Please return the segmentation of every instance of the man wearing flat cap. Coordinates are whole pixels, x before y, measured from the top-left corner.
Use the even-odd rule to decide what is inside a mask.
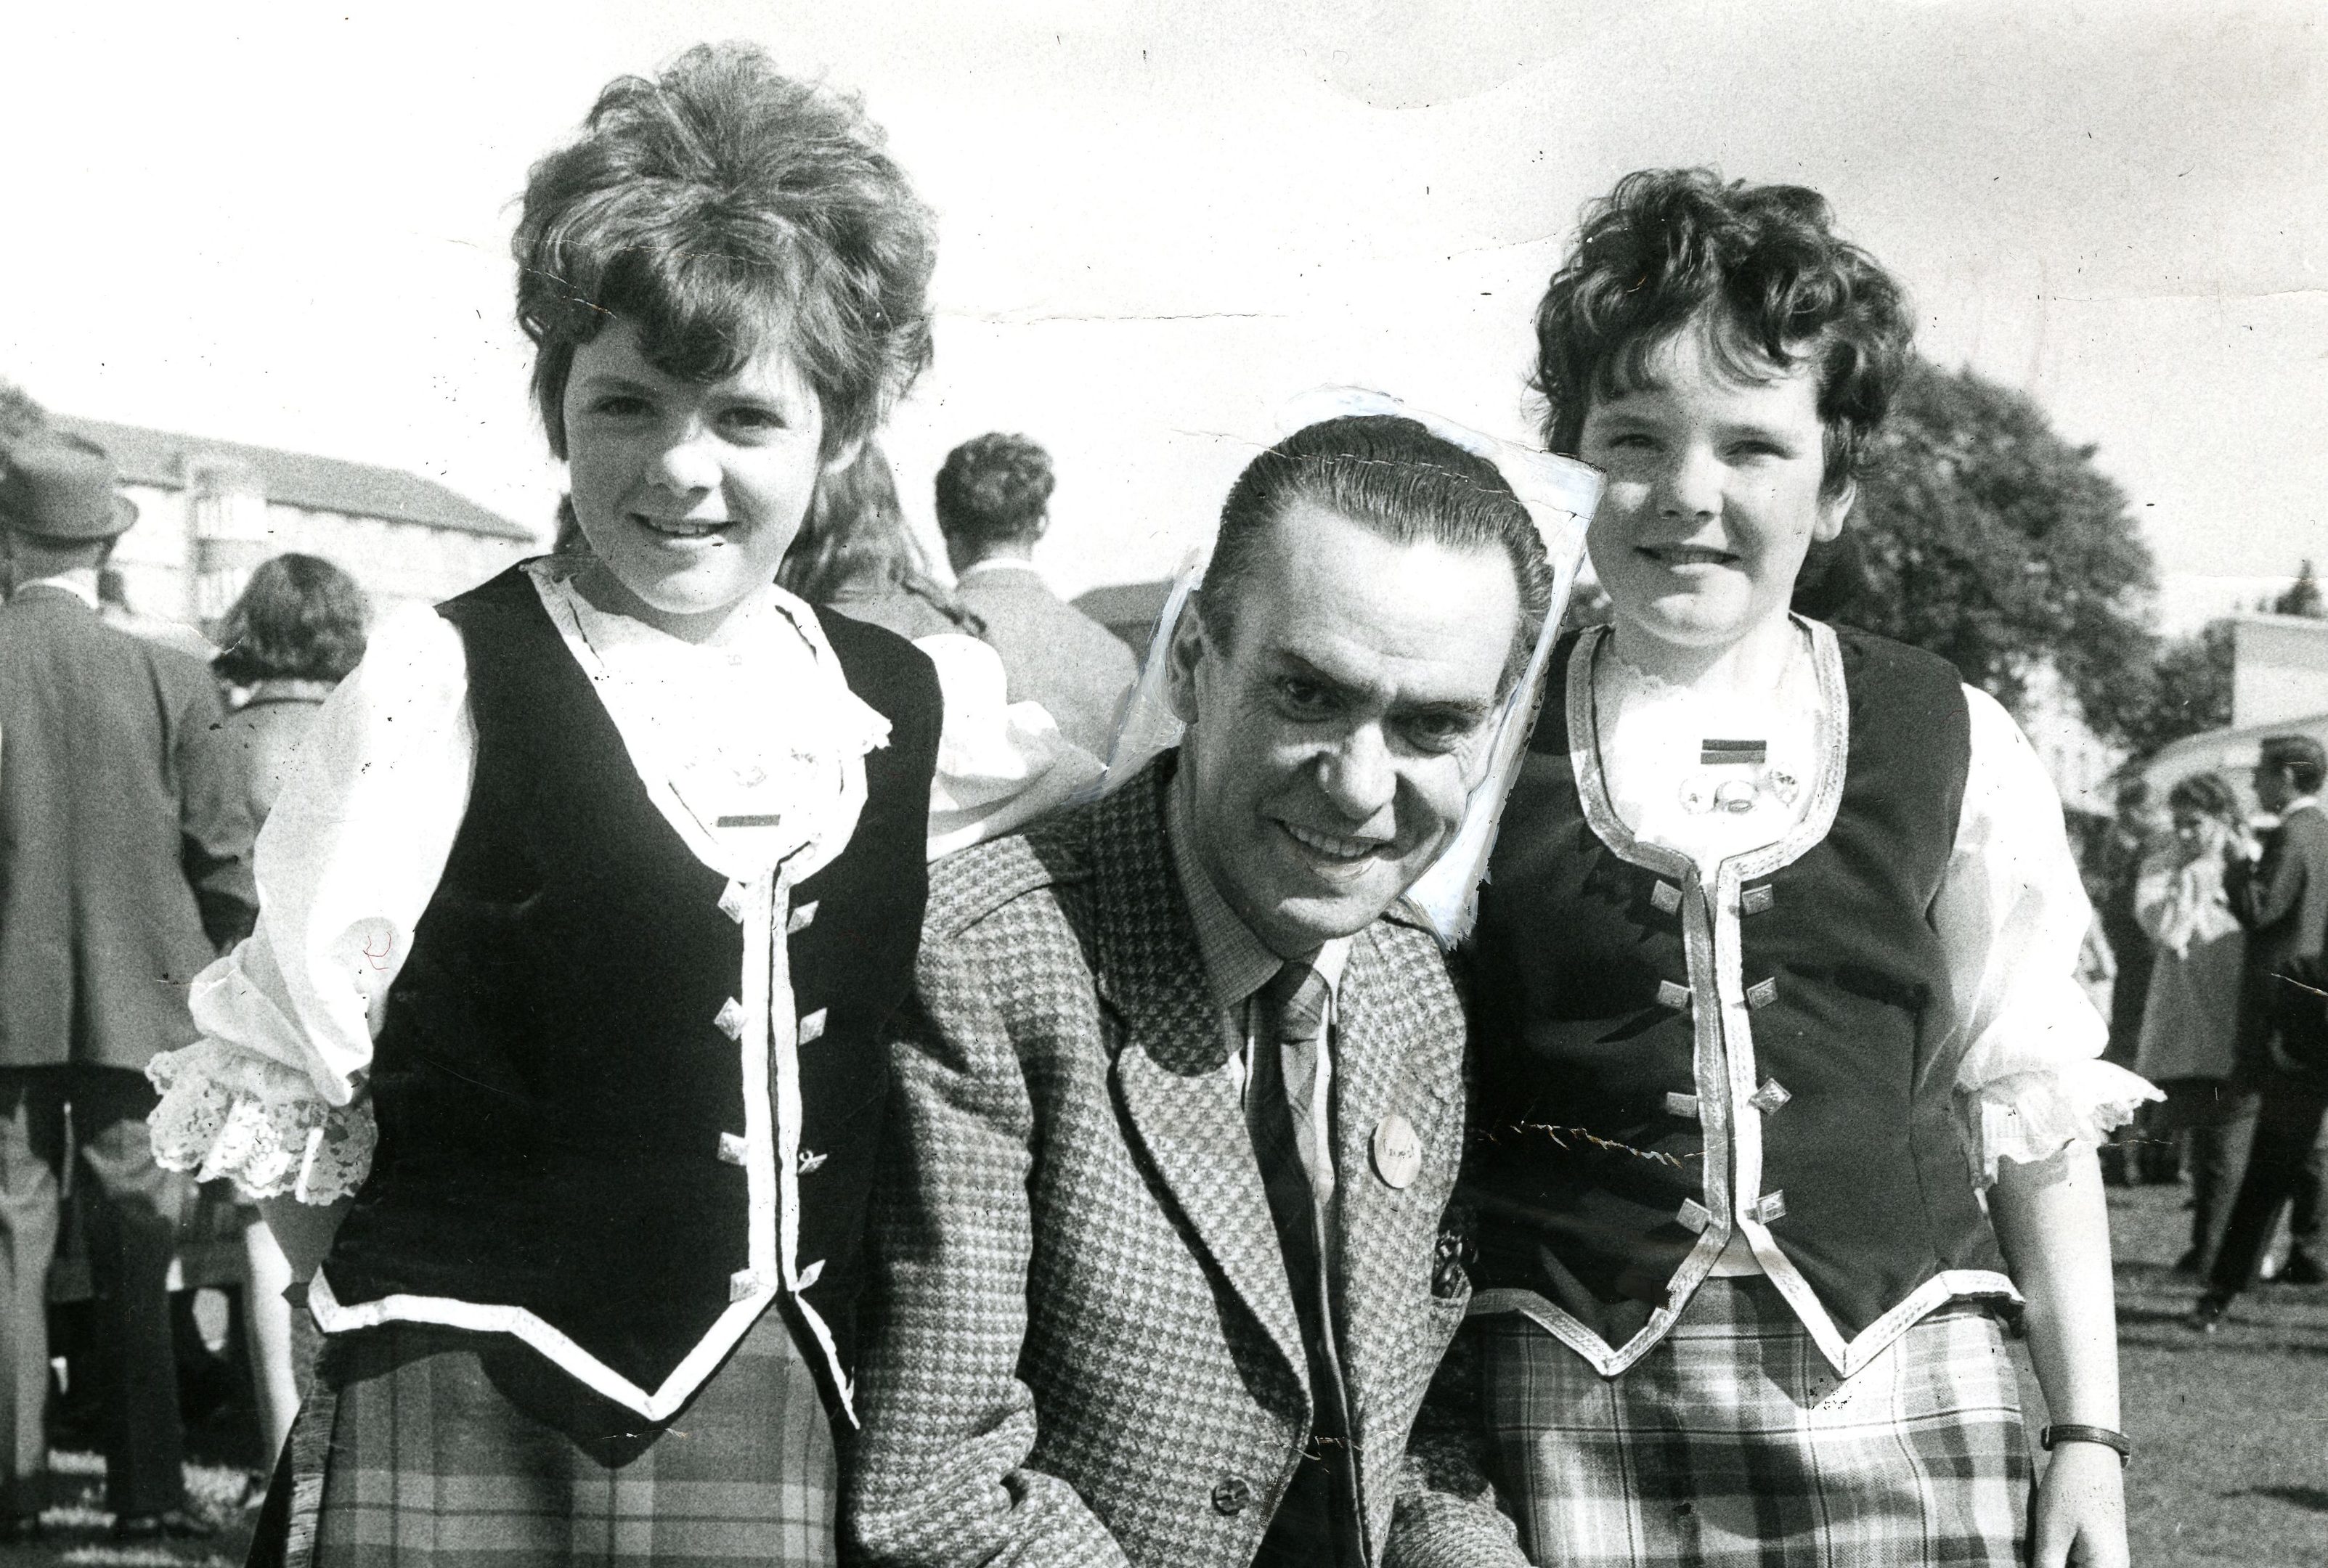
[[[99,1334],[110,1358],[104,1387],[108,1505],[126,1540],[207,1533],[184,1507],[176,1380],[165,1282],[184,1186],[153,1162],[144,1118],[156,1099],[143,1073],[154,1054],[193,1041],[185,988],[196,972],[251,929],[257,903],[249,861],[253,827],[231,759],[218,745],[223,708],[211,673],[199,660],[108,628],[98,615],[97,575],[116,538],[136,519],[102,450],[61,433],[37,429],[0,446],[0,554],[14,588],[0,611],[0,1540],[36,1536],[45,1480],[46,1274],[57,1239],[63,1162],[76,1156],[93,1199],[89,1239]]]
[[[2283,1203],[2297,1195],[2328,1109],[2328,817],[2318,799],[2328,773],[2328,749],[2306,734],[2266,737],[2253,779],[2258,802],[2280,818],[2254,860],[2235,853],[2226,874],[2226,892],[2248,937],[2237,1036],[2241,1076],[2259,1095],[2258,1120],[2247,1165],[2205,1292],[2191,1315],[2192,1327],[2211,1332],[2226,1314],[2232,1300],[2251,1283]],[[2319,1283],[2323,1273],[2319,1261],[2304,1249],[2300,1220],[2296,1245],[2283,1274],[2300,1283]]]

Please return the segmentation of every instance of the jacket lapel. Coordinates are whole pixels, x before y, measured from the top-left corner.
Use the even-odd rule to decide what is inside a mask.
[[[1092,826],[1098,968],[1102,992],[1124,1021],[1125,1038],[1113,1069],[1127,1120],[1204,1250],[1272,1339],[1296,1383],[1308,1391],[1307,1362],[1284,1265],[1244,1117],[1224,1068],[1232,1043],[1211,999],[1195,933],[1178,889],[1165,834],[1163,804],[1173,770],[1169,757],[1096,808]]]
[[[1388,1505],[1396,1494],[1398,1457],[1405,1447],[1403,1422],[1413,1410],[1405,1390],[1381,1386],[1383,1355],[1397,1361],[1399,1346],[1382,1343],[1384,1312],[1412,1295],[1416,1224],[1436,1227],[1438,1217],[1394,1213],[1431,1182],[1427,1171],[1404,1190],[1390,1188],[1377,1174],[1371,1148],[1375,1130],[1389,1115],[1403,1114],[1421,1130],[1440,1124],[1443,1107],[1426,1098],[1445,1092],[1428,1074],[1413,1071],[1416,1060],[1446,1048],[1446,1026],[1418,1003],[1426,977],[1413,971],[1413,944],[1380,919],[1356,938],[1338,993],[1335,1037],[1334,1137],[1338,1176],[1335,1236],[1344,1311],[1341,1347],[1353,1426],[1359,1494],[1368,1526],[1377,1536],[1388,1527]],[[1441,1149],[1425,1148],[1425,1160],[1444,1158]]]
[[[1395,1101],[1403,1073],[1408,1032],[1394,1013],[1400,1003],[1393,957],[1385,950],[1379,923],[1356,937],[1337,1000],[1333,1091],[1338,1227],[1338,1246],[1362,1230],[1366,1209],[1385,1199],[1392,1190],[1375,1178],[1371,1148],[1373,1131],[1388,1115],[1402,1108]],[[1359,1248],[1343,1252],[1341,1269],[1346,1289],[1355,1293],[1367,1287],[1370,1268],[1384,1261]]]

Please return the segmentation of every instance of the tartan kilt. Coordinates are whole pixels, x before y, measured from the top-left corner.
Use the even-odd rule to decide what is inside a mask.
[[[2015,1376],[1995,1319],[1975,1302],[1948,1302],[1917,1323],[1853,1378],[1840,1379],[1769,1282],[1754,1276],[1705,1280],[1666,1339],[1619,1377],[1606,1378],[1537,1325],[1515,1312],[1478,1321],[1486,1412],[1500,1489],[1517,1517],[1530,1561],[1546,1568],[2004,1568],[2023,1563],[2032,1475]]]
[[[329,1338],[262,1514],[249,1563],[291,1568],[423,1568],[435,1563],[539,1568],[572,1564],[685,1568],[740,1562],[833,1564],[838,1468],[832,1431],[816,1385],[778,1309],[765,1313],[691,1402],[667,1423],[652,1423],[595,1394],[512,1337],[398,1321]]]

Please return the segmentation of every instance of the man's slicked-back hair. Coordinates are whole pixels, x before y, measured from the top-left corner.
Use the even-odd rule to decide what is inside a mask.
[[[1817,378],[1817,411],[1826,431],[1825,490],[1835,495],[1856,476],[1869,438],[1882,423],[1910,359],[1913,325],[1901,288],[1866,252],[1833,233],[1830,206],[1820,193],[1799,186],[1724,182],[1704,168],[1635,171],[1586,210],[1576,243],[1548,286],[1535,317],[1539,354],[1532,384],[1545,402],[1545,443],[1554,453],[1575,456],[1592,398],[1624,395],[1647,384],[1648,355],[1685,331],[1697,330],[1719,369],[1747,381],[1810,363]]]
[[[1021,434],[990,432],[965,442],[950,452],[934,483],[935,509],[941,532],[981,546],[1037,537],[1041,533],[1056,480],[1049,455],[1038,443]]]
[[[1549,610],[1554,578],[1543,542],[1524,505],[1493,463],[1432,433],[1418,421],[1393,415],[1350,415],[1310,425],[1263,453],[1242,472],[1227,497],[1197,602],[1207,630],[1225,639],[1234,638],[1241,594],[1274,523],[1297,502],[1310,501],[1398,544],[1433,543],[1454,551],[1500,551],[1512,565],[1523,616],[1507,679],[1516,676]]]
[[[821,399],[827,453],[869,435],[931,358],[927,286],[935,255],[932,220],[854,98],[782,75],[756,46],[698,44],[653,78],[624,76],[606,86],[577,137],[532,166],[513,238],[519,322],[538,349],[532,387],[554,455],[566,457],[563,397],[576,351],[616,316],[634,323],[649,362],[680,378],[708,383],[736,373],[772,340],[788,350]]]
[[[2319,741],[2305,733],[2267,736],[2259,744],[2258,770],[2278,770],[2300,797],[2317,794],[2328,780],[2328,751]]]

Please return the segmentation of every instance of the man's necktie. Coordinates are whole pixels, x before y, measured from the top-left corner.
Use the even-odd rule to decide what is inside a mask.
[[[1264,1090],[1272,1077],[1280,1085],[1300,1162],[1314,1192],[1317,1205],[1323,1211],[1331,1198],[1335,1178],[1330,1159],[1319,1146],[1316,1113],[1324,1021],[1330,993],[1321,975],[1307,963],[1288,962],[1259,994],[1263,1027],[1256,1043],[1257,1055],[1275,1045],[1273,1064],[1256,1061],[1253,1088]]]
[[[1307,963],[1289,962],[1258,994],[1253,1053],[1246,1094],[1248,1118],[1304,1341],[1314,1399],[1311,1442],[1264,1539],[1254,1568],[1362,1568],[1363,1562],[1347,1395],[1335,1332],[1324,1222],[1335,1178],[1329,1152],[1319,1145],[1314,1115],[1329,992],[1322,976]]]

